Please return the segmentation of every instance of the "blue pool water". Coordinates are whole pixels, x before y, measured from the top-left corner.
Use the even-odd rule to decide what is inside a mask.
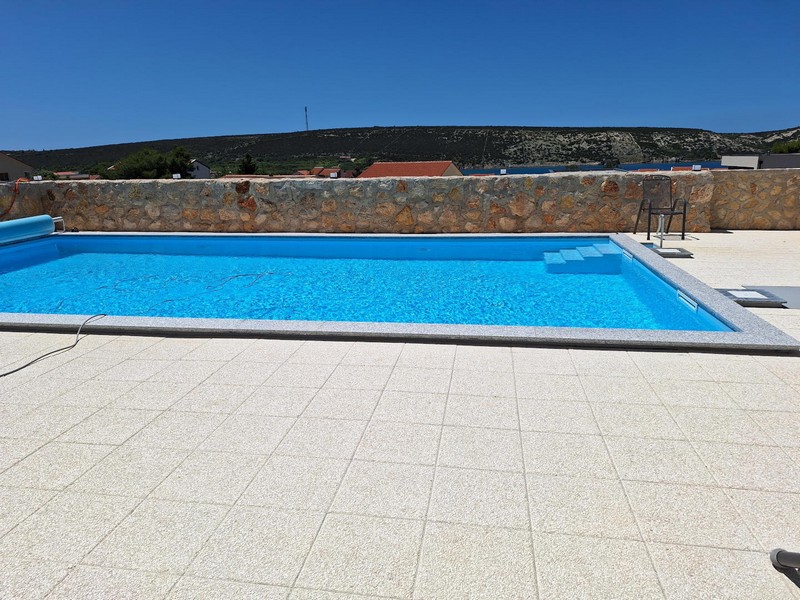
[[[513,238],[376,237],[372,238],[276,236],[105,236],[80,234],[55,236],[0,248],[0,312],[216,318],[538,326],[729,331],[728,327],[701,309],[696,311],[677,299],[676,290],[636,260],[626,259],[609,238],[538,238],[529,236]]]

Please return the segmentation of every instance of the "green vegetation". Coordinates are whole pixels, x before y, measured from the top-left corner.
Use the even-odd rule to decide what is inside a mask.
[[[144,148],[126,157],[120,161],[110,170],[106,169],[104,176],[115,179],[149,179],[170,178],[174,174],[179,174],[183,179],[189,176],[191,157],[186,149],[180,146],[176,146],[170,152],[163,154],[152,148]],[[89,170],[99,171],[98,164]]]
[[[169,155],[177,144],[220,175],[240,172],[245,161],[249,171],[255,163],[255,174],[291,174],[298,170],[321,166],[360,171],[374,161],[452,160],[461,167],[595,163],[662,162],[672,160],[714,160],[725,154],[767,152],[777,139],[776,147],[798,148],[799,128],[755,133],[718,133],[696,129],[658,128],[613,128],[473,127],[419,127],[376,127],[306,131],[271,134],[193,138],[44,151],[8,152],[38,170],[74,170],[118,177],[118,173],[103,171],[108,166],[138,161],[135,173],[167,175],[184,170],[163,167],[155,154]],[[148,147],[152,152],[139,156]]]
[[[795,141],[784,142],[780,142],[776,143],[772,146],[771,151],[774,154],[793,153],[800,152],[800,140],[793,140]]]
[[[238,174],[255,174],[257,170],[257,166],[255,161],[254,161],[248,152],[239,164],[238,169]]]

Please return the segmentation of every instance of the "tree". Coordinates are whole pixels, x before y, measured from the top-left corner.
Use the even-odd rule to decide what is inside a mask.
[[[151,148],[145,148],[128,156],[114,166],[114,170],[108,171],[109,176],[115,179],[148,179],[167,178],[177,173],[183,178],[188,177],[190,168],[190,156],[186,149],[178,146],[165,155]]]
[[[166,156],[166,163],[168,171],[167,175],[176,174],[180,174],[181,178],[188,178],[191,167],[191,156],[187,150],[181,146],[175,146]]]
[[[167,172],[166,159],[162,154],[151,148],[145,148],[128,156],[116,164],[112,172],[115,179],[154,179],[163,177]]]
[[[256,174],[257,165],[248,152],[243,159],[239,163],[238,168],[239,174]]]
[[[774,154],[791,153],[800,152],[800,140],[794,140],[796,141],[781,142],[777,142],[772,146],[771,151]]]

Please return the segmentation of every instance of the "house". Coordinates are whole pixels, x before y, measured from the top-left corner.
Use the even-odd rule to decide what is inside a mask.
[[[193,179],[206,179],[211,177],[211,172],[210,167],[196,159],[192,159],[190,162],[189,176]]]
[[[462,172],[458,169],[452,161],[420,161],[418,162],[376,162],[359,175],[359,178],[390,177],[430,177],[453,176],[463,176]]]
[[[13,181],[22,178],[30,179],[33,171],[32,167],[8,155],[0,153],[0,181]]]
[[[82,173],[75,171],[62,171],[60,172],[54,172],[53,175],[58,179],[81,180],[98,179],[98,176],[92,176],[88,174]]]
[[[734,155],[722,156],[721,161],[721,166],[731,169],[775,169],[800,168],[800,153],[787,153],[785,154],[764,154],[742,155]]]
[[[329,178],[339,178],[342,174],[342,170],[339,168],[324,168],[319,174],[320,177]]]

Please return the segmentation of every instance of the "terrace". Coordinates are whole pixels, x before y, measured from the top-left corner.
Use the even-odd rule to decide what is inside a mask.
[[[767,551],[800,546],[800,356],[786,356],[262,339],[214,339],[87,335],[75,348],[0,380],[0,598],[132,597],[144,598],[683,598],[687,597],[800,598],[800,589],[770,567]],[[712,287],[800,285],[800,231],[738,231],[731,233],[699,233],[679,244],[695,253],[694,260],[673,261]],[[73,341],[72,335],[0,331],[0,370],[5,371]],[[800,311],[753,308],[755,313],[794,337],[800,337]]]

